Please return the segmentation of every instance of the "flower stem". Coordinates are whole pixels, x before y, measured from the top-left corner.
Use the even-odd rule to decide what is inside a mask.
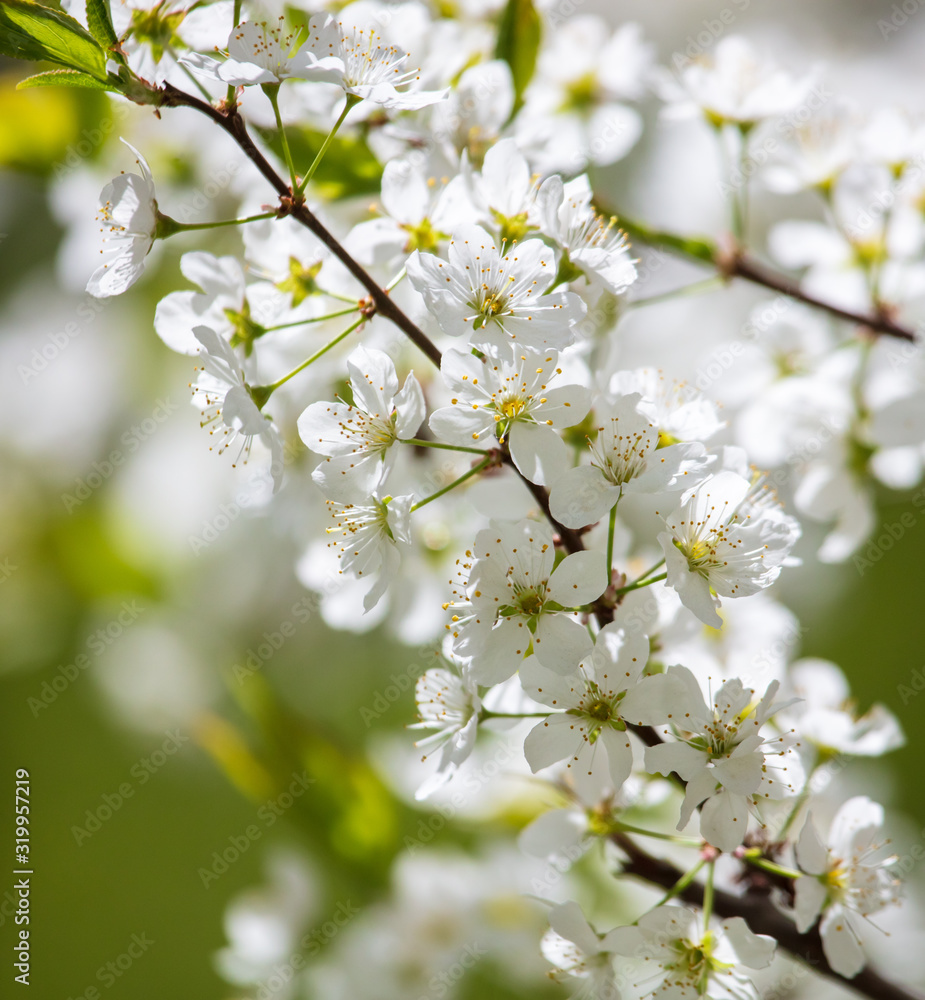
[[[704,888],[703,906],[704,922],[704,930],[706,931],[713,912],[714,894],[714,877],[715,861],[710,861],[708,869],[706,882]]]
[[[679,836],[676,834],[672,834],[652,831],[619,821],[618,826],[621,831],[648,837],[667,841],[685,846],[701,848],[704,841],[688,837]]]
[[[660,906],[669,900],[683,892],[687,887],[691,885],[705,863],[705,859],[700,859],[691,869],[681,876],[673,886],[669,888],[664,896],[655,906]]]
[[[645,572],[638,577],[636,582],[646,579],[648,577],[658,569],[666,562],[664,558],[657,563]]]
[[[750,850],[743,853],[743,859],[754,866],[770,873],[790,879],[796,879],[800,877],[802,873],[796,870],[782,866]]]
[[[277,127],[279,132],[285,161],[290,175],[291,187],[293,194],[298,193],[298,180],[286,132],[282,122],[278,104],[278,98],[279,84],[265,84],[261,86],[269,100],[273,109]]]
[[[190,224],[182,223],[172,220],[172,231],[166,235],[172,235],[176,233],[211,229],[244,224],[278,217],[276,211],[271,211],[243,218]]]
[[[433,494],[414,504],[411,508],[411,512],[413,512],[450,491],[465,481],[483,470],[493,461],[493,456],[489,455],[447,486],[439,490]]]
[[[615,504],[611,510],[609,519],[606,555],[607,579],[609,584],[613,561],[613,556],[614,538],[617,510],[618,504]]]
[[[286,375],[274,382],[262,387],[256,387],[265,391],[267,396],[310,365],[330,350],[367,321],[364,315],[331,341]]]
[[[508,713],[496,712],[483,708],[479,714],[479,721],[496,718],[516,719],[531,718],[546,718],[555,713],[551,710],[546,712],[522,713]]]
[[[638,580],[633,583],[617,589],[615,592],[616,595],[622,595],[638,589],[643,588],[666,579],[668,573],[663,573],[650,579],[642,579]]]
[[[323,315],[271,326],[265,328],[265,332],[269,332],[315,323],[321,322],[337,318],[356,312],[356,307],[337,311]]]
[[[485,455],[485,451],[481,449],[453,445],[440,442],[424,440],[416,438],[410,439],[402,439],[402,443],[421,447],[425,447],[469,453],[480,455]]]
[[[355,95],[347,94],[344,108],[322,145],[307,172],[298,186],[293,185],[293,192],[297,195],[302,193],[316,171],[340,127],[350,110],[363,99]]]
[[[234,0],[232,30],[240,23],[241,14],[242,0]],[[235,101],[235,93],[236,89],[233,84],[229,84],[226,91],[226,96],[225,103],[229,108],[233,106]]]
[[[721,287],[724,283],[722,278],[717,274],[708,278],[664,292],[643,298],[631,300],[627,303],[628,307],[648,306],[662,301],[666,301],[676,297],[691,295]]]

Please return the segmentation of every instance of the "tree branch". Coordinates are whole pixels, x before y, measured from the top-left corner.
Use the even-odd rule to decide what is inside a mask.
[[[825,312],[835,317],[875,332],[910,342],[917,341],[915,332],[895,322],[884,308],[872,315],[848,310],[820,299],[802,290],[797,282],[755,261],[740,250],[724,253],[710,240],[697,237],[685,237],[655,229],[645,224],[619,217],[619,223],[631,239],[635,239],[652,246],[663,248],[688,258],[714,267],[722,277],[746,280]]]
[[[786,950],[818,972],[873,1000],[923,1000],[925,994],[885,979],[869,965],[853,978],[848,978],[833,970],[826,959],[818,929],[800,935],[794,923],[774,908],[767,895],[748,894],[739,896],[717,889],[714,894],[713,910],[722,918],[743,917],[753,932],[772,936]],[[630,859],[623,866],[623,873],[668,889],[672,888],[685,873],[669,862],[650,856],[625,834],[615,833],[611,838]],[[686,902],[699,907],[703,902],[703,886],[693,882],[678,894]]]

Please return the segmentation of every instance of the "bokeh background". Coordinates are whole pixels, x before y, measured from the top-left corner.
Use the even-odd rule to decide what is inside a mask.
[[[344,899],[371,915],[388,883],[393,861],[428,814],[390,786],[386,761],[415,714],[409,685],[396,697],[391,675],[414,678],[422,651],[399,644],[385,624],[366,634],[330,630],[294,573],[290,539],[253,505],[235,504],[242,482],[209,449],[188,398],[192,363],[171,353],[151,330],[155,303],[178,285],[178,255],[200,244],[182,236],[151,259],[144,281],[119,299],[97,304],[82,292],[97,252],[93,214],[118,133],[145,134],[159,187],[194,196],[203,180],[190,174],[169,113],[158,123],[148,110],[115,108],[105,96],[77,91],[14,91],[29,67],[0,60],[0,760],[0,830],[9,844],[14,768],[30,770],[33,796],[33,975],[38,997],[75,999],[95,985],[108,998],[184,996],[213,1000],[240,994],[218,974],[215,955],[229,942],[223,922],[229,902],[267,878],[267,863],[292,844],[309,858],[306,895],[316,901],[305,927],[320,927]],[[923,697],[901,694],[924,665],[922,610],[925,523],[909,495],[883,496],[878,518],[885,525],[915,515],[893,548],[861,575],[851,563],[824,567],[812,560],[812,530],[803,567],[786,572],[775,594],[801,616],[801,653],[835,660],[848,674],[861,707],[881,701],[901,719],[909,742],[885,762],[851,764],[856,788],[874,791],[895,817],[899,854],[921,839],[925,821]],[[574,0],[576,10],[641,22],[666,62],[729,7],[735,27],[794,70],[823,63],[830,84],[870,108],[889,101],[925,113],[921,52],[925,41],[925,9],[910,15],[901,30],[885,35],[877,21],[892,15],[894,4],[867,0],[666,0],[613,3]],[[719,200],[697,189],[699,144],[668,139],[655,121],[654,104],[647,111],[653,127],[630,157],[601,173],[597,185],[639,215],[684,228],[719,231]],[[485,837],[508,840],[525,822],[515,803],[495,813],[488,831],[465,818],[438,829],[432,843],[478,854]],[[734,332],[756,294],[738,287],[730,294],[700,297],[689,315],[692,344],[706,325]],[[501,983],[483,963],[466,980],[466,995],[540,996],[536,989]],[[97,971],[126,952],[134,934],[154,942],[130,968],[102,986]],[[271,825],[266,810],[300,773],[311,778],[305,793]],[[245,837],[247,848],[228,870],[203,884],[214,853]],[[648,165],[670,142],[674,164],[653,181]],[[0,897],[12,881],[8,852],[0,869]],[[0,922],[3,955],[13,940],[9,917]],[[759,201],[755,223],[758,234],[773,210]],[[86,669],[70,668],[82,653],[90,659]],[[275,649],[284,622],[293,633]],[[295,495],[287,515],[300,516]]]

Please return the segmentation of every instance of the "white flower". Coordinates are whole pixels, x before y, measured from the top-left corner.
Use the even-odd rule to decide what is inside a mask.
[[[192,331],[197,324],[207,326],[229,341],[232,347],[242,346],[246,356],[250,355],[255,340],[267,332],[263,323],[268,323],[282,311],[285,300],[282,294],[266,282],[246,287],[244,271],[239,261],[233,256],[217,257],[209,253],[196,251],[184,254],[180,262],[180,270],[187,279],[200,287],[202,291],[183,290],[171,293],[161,299],[156,308],[154,322],[155,330],[168,347],[180,353],[191,355],[198,353],[199,346]]]
[[[92,275],[86,289],[91,295],[101,298],[121,294],[137,281],[143,271],[145,258],[150,251],[157,234],[159,216],[153,179],[147,162],[137,149],[123,139],[121,140],[133,153],[142,173],[121,174],[104,187],[101,193],[99,217],[102,227],[105,261]],[[114,244],[107,248],[104,244]]]
[[[773,704],[780,683],[773,681],[758,704],[754,702],[755,693],[736,678],[726,682],[719,690],[711,707],[706,704],[695,676],[685,667],[671,666],[666,674],[676,682],[653,691],[665,699],[661,709],[669,719],[678,741],[645,748],[646,770],[667,775],[675,771],[687,784],[677,829],[684,829],[696,807],[702,803],[699,828],[704,839],[722,851],[733,851],[742,843],[747,831],[749,806],[754,806],[756,797],[779,799],[794,791],[803,776],[795,757],[788,754],[786,763],[773,767],[768,759],[770,755],[785,756],[793,741],[789,735],[768,739],[759,732],[766,721],[785,705]]]
[[[525,238],[530,231],[537,229],[535,206],[537,191],[537,177],[531,173],[530,166],[514,139],[507,138],[496,142],[485,155],[480,173],[469,170],[465,175],[473,203],[477,208],[481,221],[503,241],[508,243]],[[467,159],[464,153],[464,166],[467,166]]]
[[[762,120],[782,115],[796,108],[808,89],[809,80],[796,80],[768,62],[762,61],[750,43],[741,36],[729,36],[720,40],[709,55],[702,56],[681,68],[676,82],[666,74],[661,80],[661,96],[670,103],[666,111],[671,117],[680,118],[701,115],[714,126],[729,123],[749,127]]]
[[[620,1000],[621,994],[617,985],[613,958],[625,945],[629,928],[619,927],[603,936],[591,929],[578,903],[569,901],[553,907],[549,915],[550,930],[542,937],[541,948],[544,958],[555,967],[556,972],[551,974],[556,979],[566,976],[583,980],[584,986],[581,995],[596,1000]]]
[[[616,372],[610,379],[608,390],[611,396],[639,393],[643,397],[638,409],[648,415],[659,429],[661,446],[683,441],[707,441],[723,427],[716,405],[704,397],[700,391],[687,383],[667,380],[661,371],[650,367]]]
[[[612,217],[607,221],[595,211],[592,205],[593,194],[586,174],[564,184],[557,174],[543,182],[536,197],[541,231],[552,239],[564,252],[562,268],[567,274],[573,269],[584,275],[587,281],[614,294],[621,294],[636,280],[637,274],[625,234],[615,227],[616,219]]]
[[[846,678],[837,665],[823,659],[807,658],[792,664],[787,675],[790,688],[801,700],[786,716],[787,724],[793,726],[803,739],[809,741],[822,755],[847,754],[854,756],[878,756],[902,746],[905,741],[900,723],[892,712],[881,704],[874,704],[863,716],[857,713]]]
[[[410,159],[391,159],[385,166],[382,177],[380,202],[386,214],[355,225],[344,242],[345,246],[361,264],[390,266],[416,250],[436,252],[448,243],[452,231],[471,217],[471,207],[467,199],[464,178],[430,174],[419,161]]]
[[[714,929],[703,928],[702,916],[686,908],[674,906],[659,906],[640,917],[635,926],[625,928],[615,949],[618,954],[643,960],[645,964],[647,995],[673,1000],[683,1000],[692,996],[707,997],[711,1000],[747,1000],[759,997],[754,985],[738,968],[742,966],[753,969],[765,969],[773,959],[776,941],[767,935],[755,935],[741,917],[730,918]],[[648,990],[653,974],[652,965],[658,966],[664,973],[659,986]]]
[[[643,132],[640,113],[623,102],[643,96],[654,49],[643,40],[641,26],[627,22],[615,31],[599,16],[577,14],[562,20],[542,47],[537,69],[525,96],[526,106],[515,122],[518,138],[531,160],[543,174],[558,171],[569,174],[579,173],[589,161],[600,167],[624,157]]]
[[[613,623],[600,630],[591,653],[581,661],[576,672],[564,676],[543,667],[535,657],[528,657],[521,666],[520,679],[525,691],[534,699],[559,711],[536,725],[526,738],[523,749],[533,772],[565,759],[590,775],[592,759],[597,749],[602,748],[607,759],[614,790],[619,790],[632,771],[633,754],[626,727],[627,723],[651,725],[665,723],[668,709],[661,710],[662,699],[658,692],[666,684],[676,684],[666,673],[640,679],[650,651],[648,637],[638,631],[626,631]]]
[[[808,815],[795,850],[798,864],[806,874],[795,882],[795,914],[799,932],[806,933],[821,912],[820,932],[826,958],[835,971],[846,977],[854,977],[865,965],[863,938],[870,915],[898,902],[897,880],[884,869],[891,859],[877,861],[873,858],[885,844],[877,842],[883,823],[883,808],[864,796],[858,796],[847,801],[839,810],[832,824],[826,847],[821,841]]]
[[[447,91],[423,91],[411,89],[400,91],[396,89],[419,78],[419,69],[404,69],[409,55],[388,44],[374,27],[362,28],[346,24],[329,15],[314,15],[309,23],[309,37],[304,48],[309,61],[304,78],[340,85],[345,93],[391,109],[415,110],[446,99]]]
[[[202,426],[210,426],[210,434],[220,433],[219,455],[240,437],[242,441],[236,460],[244,456],[244,465],[248,460],[254,439],[259,438],[270,452],[274,492],[281,488],[283,465],[282,444],[278,433],[268,417],[262,413],[245,378],[245,373],[231,346],[208,327],[198,326],[192,331],[202,347],[199,355],[202,361],[201,373],[193,390],[193,404],[201,410]]]
[[[411,544],[410,516],[413,496],[380,497],[374,493],[366,504],[343,503],[327,500],[335,525],[326,529],[328,534],[341,537],[327,544],[339,550],[340,572],[347,572],[361,579],[367,579],[378,573],[378,579],[364,597],[363,605],[366,612],[374,608],[395,578],[401,561],[398,544]]]
[[[277,84],[288,78],[306,79],[310,62],[304,45],[293,51],[296,34],[285,32],[285,17],[280,17],[276,26],[265,22],[244,21],[233,28],[228,39],[228,58],[217,67],[217,75],[223,81],[234,86]]]
[[[667,583],[677,591],[683,603],[705,624],[719,628],[723,622],[716,611],[720,601],[711,595],[711,588],[717,595],[733,598],[753,594],[774,583],[800,532],[798,522],[783,513],[759,480],[753,483],[733,472],[723,470],[682,497],[681,505],[664,520],[669,530],[660,534],[658,539],[666,558]]]
[[[421,785],[415,796],[418,800],[425,799],[452,777],[458,767],[471,753],[476,741],[481,703],[474,682],[445,668],[434,668],[425,672],[417,681],[415,695],[420,721],[408,727],[412,729],[437,729],[435,733],[416,742],[415,747],[426,749],[428,754],[441,749],[440,761],[436,773]]]
[[[447,626],[453,637],[453,653],[469,661],[468,669],[480,683],[495,684],[510,677],[519,667],[531,644],[542,665],[561,673],[569,672],[594,644],[576,612],[565,610],[589,604],[601,595],[607,583],[602,554],[587,551],[570,554],[556,568],[552,530],[547,525],[530,521],[508,524],[492,521],[490,527],[479,532],[465,560],[461,560],[460,575],[469,570],[457,601],[446,604],[454,610],[452,625]]]
[[[465,150],[471,162],[479,164],[496,141],[510,118],[514,103],[514,86],[510,67],[505,60],[496,59],[478,63],[465,69],[446,101],[438,104],[433,108],[429,129],[420,136],[426,141],[430,142],[443,137],[449,152],[461,153]]]
[[[490,235],[481,227],[466,226],[453,236],[446,262],[430,254],[413,253],[407,263],[408,276],[446,334],[458,336],[471,332],[470,343],[479,349],[495,351],[511,341],[540,350],[565,347],[573,341],[572,327],[584,313],[584,305],[575,293],[545,292],[556,276],[555,254],[539,239],[530,239],[499,250]]]
[[[563,372],[558,366],[558,352],[551,350],[543,353],[514,345],[513,349],[500,350],[498,357],[480,359],[469,353],[449,349],[442,355],[441,370],[445,381],[454,394],[450,406],[439,408],[432,413],[429,423],[431,430],[441,440],[455,445],[471,447],[482,441],[508,443],[513,461],[522,474],[532,482],[547,484],[555,480],[567,464],[566,446],[556,431],[579,423],[587,414],[590,404],[590,393],[583,386],[569,384],[548,388]]]
[[[702,444],[680,443],[659,449],[660,432],[649,416],[640,411],[641,398],[637,392],[612,399],[601,397],[595,405],[594,413],[597,435],[590,443],[591,464],[568,470],[554,485],[550,493],[550,510],[557,521],[575,529],[602,519],[625,493],[661,493],[686,487],[707,473],[706,453]]]
[[[337,402],[316,402],[309,405],[299,417],[298,426],[300,437],[312,451],[328,457],[314,469],[312,478],[329,498],[345,502],[367,496],[383,483],[394,458],[392,446],[396,441],[412,439],[426,415],[422,389],[411,372],[400,391],[394,363],[386,353],[360,346],[347,359],[354,405]]]

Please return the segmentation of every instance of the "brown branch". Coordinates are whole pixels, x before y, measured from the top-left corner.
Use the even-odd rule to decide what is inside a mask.
[[[291,189],[254,144],[235,105],[223,111],[168,84],[164,85],[162,106],[187,106],[204,114],[228,133],[273,187],[280,199],[281,213],[290,215],[314,234],[368,291],[377,311],[392,321],[439,369],[442,356],[436,346],[322,224]],[[922,995],[887,981],[869,967],[852,979],[845,978],[828,966],[817,929],[803,935],[763,898],[739,897],[718,889],[714,895],[714,910],[723,917],[742,916],[754,932],[772,935],[785,949],[823,973],[876,1000],[924,1000]],[[738,254],[722,267],[716,254],[712,263],[725,273],[749,280],[869,328],[912,341],[915,336],[884,317],[880,320],[851,313],[807,296],[786,279],[765,271]],[[627,836],[617,833],[612,837],[630,858],[623,872],[670,890],[684,874],[680,869],[641,850]],[[525,478],[505,453],[505,461],[519,474],[570,553],[584,550],[581,533],[558,523],[550,514],[548,492]],[[702,906],[704,889],[694,882],[678,895],[687,902]],[[632,731],[650,746],[661,740],[654,728],[631,726]],[[603,605],[595,610],[599,617],[612,618],[613,609]],[[702,252],[692,255],[703,261]]]
[[[838,318],[858,325],[873,331],[911,342],[916,342],[915,333],[894,322],[885,310],[873,315],[860,314],[823,301],[803,291],[797,283],[752,260],[741,253],[736,253],[727,261],[717,263],[722,274],[746,280],[828,313]]]
[[[805,292],[796,281],[755,261],[738,248],[730,252],[724,252],[711,240],[699,237],[686,237],[656,229],[645,224],[619,217],[620,225],[630,237],[652,246],[662,248],[695,261],[714,267],[720,275],[729,278],[741,278],[825,312],[835,317],[874,332],[913,342],[917,340],[915,332],[895,322],[887,310],[882,307],[874,314],[858,313],[825,301]]]
[[[742,917],[754,933],[772,936],[781,947],[819,972],[847,987],[874,1000],[923,1000],[925,994],[885,979],[869,965],[853,978],[848,978],[835,971],[826,959],[818,929],[814,928],[805,934],[798,933],[795,925],[774,907],[767,895],[748,894],[740,896],[718,889],[714,893],[713,910],[723,918]],[[685,873],[669,862],[649,855],[625,834],[617,833],[611,837],[629,859],[623,866],[623,873],[670,890]],[[703,887],[697,883],[692,883],[677,895],[686,902],[699,907],[703,905]]]

